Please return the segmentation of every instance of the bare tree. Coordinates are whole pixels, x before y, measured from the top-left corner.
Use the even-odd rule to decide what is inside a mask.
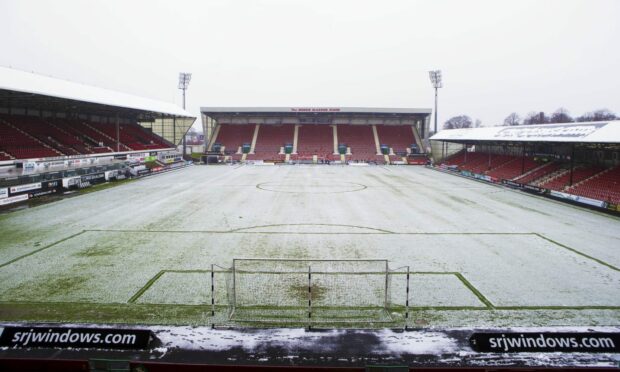
[[[478,128],[482,127],[482,123],[480,119],[476,119],[473,126],[474,128]]]
[[[568,111],[564,108],[559,108],[552,114],[550,119],[549,120],[550,123],[562,123],[573,122],[574,120],[570,115]]]
[[[472,128],[472,120],[469,116],[465,115],[459,115],[461,116],[456,116],[451,118],[445,122],[443,128],[446,129]]]
[[[504,126],[514,126],[522,124],[520,122],[521,118],[520,117],[517,113],[513,112],[504,119]]]
[[[531,111],[533,112],[528,113],[525,118],[523,122],[524,125],[541,124],[545,124],[549,122],[549,118],[545,116],[544,112],[537,112]]]
[[[614,114],[614,113],[607,109],[601,109],[590,112],[588,112],[581,116],[576,119],[576,121],[580,122],[601,121],[617,120],[619,117]]]

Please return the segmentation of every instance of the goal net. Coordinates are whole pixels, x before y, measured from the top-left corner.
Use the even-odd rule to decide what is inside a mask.
[[[228,296],[231,320],[257,322],[348,322],[389,321],[390,317],[387,311],[390,280],[387,260],[305,260],[283,259],[234,259],[228,283]]]

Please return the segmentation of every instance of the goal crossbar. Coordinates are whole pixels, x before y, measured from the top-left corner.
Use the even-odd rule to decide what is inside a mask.
[[[230,318],[239,309],[262,309],[266,312],[275,312],[287,309],[300,309],[299,314],[310,317],[317,313],[318,309],[342,309],[348,311],[360,311],[370,309],[386,310],[388,306],[389,280],[389,265],[387,259],[307,259],[235,258],[231,267],[229,291]]]

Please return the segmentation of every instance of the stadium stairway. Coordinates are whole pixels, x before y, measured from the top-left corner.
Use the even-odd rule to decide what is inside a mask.
[[[412,125],[411,127],[413,132],[414,138],[420,152],[421,151],[426,152],[421,138],[416,127],[417,126]]]
[[[253,134],[252,139],[250,150],[250,154],[254,154],[259,131],[260,129],[260,124],[256,124],[254,130]]]
[[[47,119],[46,123],[58,133],[57,138],[62,141],[64,145],[69,147],[76,151],[79,154],[91,154],[92,152],[88,147],[83,139],[78,135],[69,132],[62,127],[51,121]]]
[[[100,150],[101,149],[109,148],[111,150],[115,145],[116,141],[96,130],[91,127],[84,122],[80,121],[74,121],[71,123],[74,130],[84,134],[94,142],[97,146],[93,146],[92,150],[97,153],[102,152],[109,152]]]
[[[17,128],[26,132],[40,141],[65,155],[79,155],[80,153],[72,147],[73,144],[80,143],[78,139],[61,131],[55,126],[41,118],[28,116],[13,116],[11,119],[13,125]]]
[[[219,143],[227,150],[230,152],[239,153],[239,148],[245,143],[251,143],[253,140],[254,133],[256,129],[256,124],[242,124],[238,125],[221,125],[216,138],[215,137],[214,143]]]
[[[81,124],[89,128],[94,132],[99,133],[99,135],[106,139],[107,140],[103,143],[107,146],[113,149],[117,148],[116,147],[116,139],[113,138],[107,134],[103,132],[100,128],[96,128],[90,123],[85,122]],[[121,141],[119,141],[119,150],[122,151],[132,151],[132,149]]]
[[[549,172],[530,182],[529,183],[533,185],[541,187],[545,187],[544,184],[549,184],[555,180],[568,174],[569,170],[563,166],[565,165],[560,164],[557,170]]]
[[[571,177],[570,169],[560,175],[544,183],[539,185],[540,186],[549,189],[559,191],[563,191],[570,186],[569,184]],[[603,171],[603,169],[599,167],[593,166],[580,166],[574,168],[572,176],[573,182],[574,183],[581,181]]]
[[[38,158],[63,156],[64,154],[46,144],[40,140],[2,118],[0,121],[0,146],[1,150],[17,159]]]
[[[338,130],[337,125],[331,125],[332,129],[333,141],[332,140],[333,148],[333,155],[337,155],[338,153]]]
[[[376,156],[377,156],[381,155],[380,144],[381,146],[380,140],[378,134],[377,127],[376,125],[372,125],[373,136],[375,144],[375,152]]]
[[[561,166],[561,164],[556,162],[548,162],[527,172],[524,174],[514,178],[513,180],[520,183],[527,184],[544,176],[549,173],[557,171]]]
[[[294,138],[295,126],[290,124],[285,124],[283,125],[262,125],[258,131],[254,150],[254,154],[249,154],[247,157],[248,160],[274,160],[281,161],[285,160],[285,154],[281,151],[285,144],[290,144],[294,142]]]
[[[294,126],[293,143],[292,154],[297,154],[298,145],[299,143],[299,129],[300,125],[296,125]]]
[[[579,182],[566,190],[565,191],[572,194],[610,202],[616,204],[620,204],[620,166],[615,166],[615,167],[607,169]]]
[[[487,172],[487,175],[494,177],[498,179],[504,179],[509,180],[526,174],[534,169],[540,165],[530,157],[520,158],[522,157],[514,157],[514,159],[503,164]]]
[[[416,140],[411,125],[377,125],[377,134],[381,144],[385,144],[393,150],[393,152],[397,154],[406,153],[406,149],[416,142]]]
[[[78,142],[72,145],[72,147],[82,154],[91,154],[96,152],[91,148],[98,147],[98,141],[97,141],[84,132],[79,130],[78,128],[80,124],[71,120],[54,118],[46,120],[52,125],[59,129],[62,132],[74,137],[78,139]]]
[[[218,125],[217,125],[213,131],[213,134],[209,141],[207,148],[208,151],[212,151],[212,148],[219,134],[220,128],[222,126]]]
[[[0,161],[14,160],[15,158],[9,154],[5,152],[0,150]]]

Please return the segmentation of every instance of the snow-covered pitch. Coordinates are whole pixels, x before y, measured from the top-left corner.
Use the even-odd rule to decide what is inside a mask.
[[[230,319],[230,284],[226,270],[235,258],[346,259],[386,259],[389,263],[389,310],[385,318],[359,320],[366,326],[457,327],[553,326],[620,326],[620,218],[421,167],[273,166],[196,166],[44,205],[0,215],[0,321],[126,322],[143,324],[250,325],[240,314]],[[282,288],[267,302],[272,308],[305,298],[304,281],[295,280],[295,288]],[[373,296],[371,291],[364,292],[364,280],[339,280],[335,285],[346,283],[360,296]],[[410,317],[405,321],[406,286],[404,267],[410,267]],[[211,314],[211,265],[214,265],[215,316]],[[275,277],[255,277],[261,288],[279,280]],[[277,312],[268,321],[285,325]],[[329,298],[329,288],[317,288],[317,292]],[[256,310],[246,318],[256,320]],[[358,316],[351,308],[350,319]],[[334,312],[346,318],[347,312]]]

